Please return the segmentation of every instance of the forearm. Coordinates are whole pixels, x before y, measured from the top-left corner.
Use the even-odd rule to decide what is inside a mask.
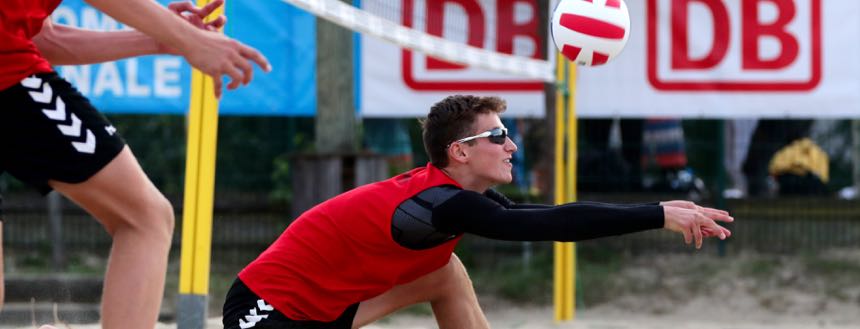
[[[54,65],[79,65],[106,62],[137,56],[159,53],[158,42],[138,31],[131,30],[123,31],[113,31],[107,32],[82,29],[61,25],[53,25],[47,24],[41,33],[32,40],[46,59]]]
[[[90,4],[117,20],[151,37],[162,44],[178,50],[182,53],[203,31],[197,29],[166,8],[151,0],[126,0],[122,1],[106,0],[85,0]]]
[[[495,239],[525,241],[577,241],[660,228],[664,226],[663,207],[656,205],[641,205],[637,206],[605,204],[573,203],[547,208],[525,209],[507,209],[480,195],[463,191],[433,210],[433,223],[440,231],[455,233],[466,232]]]
[[[497,191],[490,189],[484,192],[484,196],[494,201],[508,209],[544,209],[553,207],[553,205],[520,203],[516,203]],[[602,206],[623,207],[633,207],[647,205],[660,205],[659,202],[632,204],[615,204],[587,201],[579,201],[578,204],[586,204]]]

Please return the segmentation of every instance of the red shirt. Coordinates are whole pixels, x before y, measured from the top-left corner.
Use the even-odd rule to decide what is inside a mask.
[[[402,202],[431,187],[443,185],[461,186],[434,166],[429,164],[423,168],[418,168],[384,181],[362,186],[328,200],[302,214],[266,251],[239,273],[240,279],[256,294],[271,304],[279,311],[293,320],[333,321],[349,306],[384,293],[397,285],[413,281],[446,265],[460,236],[438,246],[422,250],[412,250],[399,245],[391,236],[391,221],[395,210]]]
[[[32,41],[33,37],[39,33],[44,21],[59,5],[62,0],[2,0],[2,6],[0,6],[0,90],[5,90],[30,75],[52,71],[50,64],[41,54]]]

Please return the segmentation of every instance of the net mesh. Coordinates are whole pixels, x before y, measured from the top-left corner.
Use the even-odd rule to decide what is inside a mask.
[[[554,67],[551,61],[543,60],[497,52],[469,45],[465,43],[432,35],[419,29],[411,28],[399,23],[400,4],[396,1],[364,1],[361,9],[337,0],[281,0],[348,29],[392,43],[400,47],[420,52],[447,61],[487,70],[551,83],[555,81]],[[454,20],[445,23],[445,28],[448,35],[466,35],[466,22]],[[423,25],[426,19],[419,14],[414,17],[415,26]],[[546,45],[531,45],[543,48]]]

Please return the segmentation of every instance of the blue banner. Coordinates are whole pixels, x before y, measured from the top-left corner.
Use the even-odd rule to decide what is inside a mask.
[[[268,58],[274,70],[267,74],[255,66],[254,79],[248,86],[225,92],[220,104],[220,114],[229,115],[314,116],[316,107],[315,16],[280,1],[227,1],[225,34],[259,50]],[[187,113],[190,88],[190,67],[181,56],[155,55],[93,65],[69,66],[58,66],[56,71],[79,89],[97,108],[106,113],[180,114]],[[80,0],[65,0],[52,15],[53,22],[82,28],[110,31],[124,29],[123,25]],[[165,5],[171,1],[158,0]]]

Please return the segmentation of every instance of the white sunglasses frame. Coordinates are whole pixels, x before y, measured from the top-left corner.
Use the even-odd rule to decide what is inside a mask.
[[[493,131],[497,129],[501,130],[505,136],[505,138],[508,138],[508,129],[504,127],[497,127],[473,136],[466,137],[455,141],[447,145],[446,149],[450,148],[453,144],[459,144],[463,143],[480,138],[490,137],[493,136]]]

